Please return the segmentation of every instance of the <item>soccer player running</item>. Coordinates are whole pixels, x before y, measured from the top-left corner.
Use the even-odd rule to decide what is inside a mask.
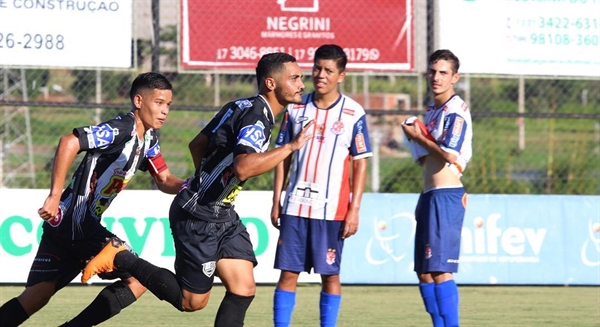
[[[300,273],[313,271],[321,275],[322,289],[320,296],[320,316],[321,326],[336,326],[341,300],[340,270],[344,240],[357,232],[359,223],[359,211],[366,178],[367,158],[372,156],[365,113],[361,105],[339,92],[338,87],[345,77],[346,55],[341,47],[331,44],[319,46],[315,53],[312,74],[315,91],[302,97],[302,103],[288,106],[276,145],[284,147],[303,130],[303,125],[310,120],[314,121],[313,138],[307,145],[286,158],[275,170],[273,204],[271,215],[272,224],[280,230],[274,267],[282,271],[274,293],[274,326],[289,326],[295,305],[297,282]],[[282,208],[281,195],[288,175],[289,180]]]
[[[72,133],[60,138],[53,163],[50,193],[37,214],[45,220],[40,245],[30,270],[25,289],[19,296],[8,301],[0,309],[0,327],[18,326],[47,304],[52,296],[72,281],[85,266],[87,260],[102,250],[108,239],[115,236],[101,224],[101,216],[138,170],[149,171],[160,190],[175,195],[184,181],[171,174],[161,154],[157,132],[164,124],[172,101],[172,85],[165,76],[155,73],[143,73],[132,82],[130,93],[132,108],[130,112],[94,126],[86,126],[75,128]],[[101,274],[101,278],[120,280],[104,288],[87,308],[63,326],[93,326],[105,321],[136,301],[146,290],[137,280],[124,272],[115,271],[110,274]],[[70,167],[79,152],[86,153],[74,174],[68,187],[63,190],[65,180]],[[128,248],[130,255],[136,255]]]
[[[466,103],[455,93],[454,86],[459,80],[459,60],[450,50],[438,50],[430,55],[428,63],[428,82],[435,101],[427,110],[424,124],[435,141],[427,138],[416,124],[403,124],[402,127],[408,138],[415,141],[429,152],[420,162],[423,170],[423,190],[420,196],[415,210],[416,226],[414,257],[414,269],[418,276],[420,292],[423,299],[426,311],[430,314],[435,327],[442,326],[448,327],[459,326],[459,292],[452,274],[458,271],[460,249],[461,233],[467,202],[467,195],[460,179],[472,155],[472,126],[470,112]]]
[[[257,263],[249,236],[233,206],[234,201],[247,180],[271,170],[294,151],[302,147],[312,136],[305,131],[313,125],[310,121],[302,132],[290,143],[285,146],[267,151],[271,140],[271,133],[275,118],[289,103],[301,103],[304,87],[301,70],[294,57],[285,53],[265,54],[259,61],[256,70],[259,94],[252,97],[240,99],[226,104],[199,134],[190,142],[189,146],[196,169],[195,174],[176,196],[170,208],[169,217],[176,250],[175,275],[167,269],[157,267],[127,251],[120,240],[115,238],[86,266],[82,279],[83,283],[94,274],[117,269],[127,271],[136,278],[160,299],[168,302],[180,311],[196,311],[204,308],[208,303],[215,275],[221,279],[226,290],[215,319],[215,326],[224,327],[243,326],[246,312],[255,295],[254,267]]]

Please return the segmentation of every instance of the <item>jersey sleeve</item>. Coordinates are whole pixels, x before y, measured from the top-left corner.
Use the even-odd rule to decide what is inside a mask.
[[[164,171],[168,168],[160,150],[160,146],[158,136],[155,132],[153,135],[153,141],[148,151],[138,170],[147,171],[153,176],[157,175]]]
[[[248,112],[248,113],[240,115],[234,130],[237,136],[237,140],[234,149],[234,156],[244,153],[260,153],[265,152],[268,148],[272,125],[267,118],[261,113]]]
[[[276,140],[275,145],[277,147],[279,147],[290,142],[292,140],[293,136],[293,128],[292,124],[293,124],[289,116],[289,111],[286,110],[284,117],[282,121],[278,136]]]
[[[115,145],[119,145],[128,140],[131,136],[133,124],[128,124],[122,119],[113,119],[94,126],[84,126],[73,129],[73,134],[78,137],[81,151],[88,151],[92,150],[103,153],[110,153]]]
[[[354,159],[359,159],[372,156],[372,151],[371,147],[366,119],[366,115],[362,115],[356,122],[353,127],[352,142],[351,140],[350,153]]]
[[[445,117],[444,122],[443,133],[444,137],[439,145],[444,151],[455,154],[457,156],[459,155],[467,133],[467,122],[464,117],[463,117],[457,113],[451,113]]]

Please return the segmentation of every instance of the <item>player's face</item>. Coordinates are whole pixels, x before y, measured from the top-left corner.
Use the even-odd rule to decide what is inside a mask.
[[[338,84],[344,80],[345,76],[345,72],[340,72],[337,66],[336,61],[329,59],[320,59],[314,62],[312,73],[313,82],[315,89],[315,93],[322,95],[329,94],[333,92],[337,92],[338,88]]]
[[[453,67],[451,62],[444,60],[438,60],[429,66],[428,74],[429,84],[431,90],[434,96],[452,96],[454,93],[454,84],[458,82],[460,75],[459,73],[454,73]]]
[[[303,74],[299,66],[296,62],[289,62],[284,64],[285,68],[276,78],[276,83],[274,91],[279,103],[285,106],[291,103],[302,103],[302,95],[305,87],[302,81]]]
[[[153,89],[137,94],[134,98],[134,103],[138,111],[138,116],[146,128],[160,129],[165,122],[172,102],[172,90],[167,90]]]

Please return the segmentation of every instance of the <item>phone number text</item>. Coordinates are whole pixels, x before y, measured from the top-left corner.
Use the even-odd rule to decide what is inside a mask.
[[[597,46],[600,44],[599,35],[589,34],[574,34],[576,35],[557,33],[532,33],[529,38],[530,44],[535,45],[562,45],[567,46],[571,45],[580,46]]]
[[[41,49],[52,50],[63,50],[65,47],[65,37],[60,34],[47,34],[25,33],[23,34],[7,33],[0,32],[0,49],[16,49],[37,50]]]
[[[218,48],[216,52],[216,60],[229,60],[233,61],[246,60],[259,60],[264,54],[276,52],[285,52],[295,57],[299,61],[314,60],[314,54],[317,48],[317,47],[302,48],[282,47],[265,47],[243,46],[233,46],[226,48]],[[381,56],[379,49],[375,48],[343,48],[350,62],[370,62],[379,60]]]

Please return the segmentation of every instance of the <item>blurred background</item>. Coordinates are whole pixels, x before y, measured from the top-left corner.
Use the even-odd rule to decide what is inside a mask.
[[[420,193],[420,169],[411,159],[399,123],[410,115],[422,116],[429,100],[426,78],[427,55],[438,48],[450,48],[461,60],[461,77],[456,91],[470,106],[474,127],[473,158],[462,180],[470,193],[503,194],[600,194],[600,1],[570,1],[563,4],[505,0],[451,0],[437,1],[409,0],[287,1],[283,0],[219,1],[124,0],[118,1],[77,1],[71,8],[60,2],[15,1],[0,9],[0,170],[0,188],[49,188],[53,155],[60,137],[80,126],[98,124],[130,109],[128,92],[133,78],[144,71],[163,72],[174,84],[174,100],[167,122],[160,132],[161,149],[172,172],[184,178],[194,173],[187,145],[224,103],[256,94],[254,67],[262,54],[282,50],[296,56],[304,71],[307,91],[313,90],[310,75],[313,51],[322,44],[335,43],[345,48],[349,58],[348,75],[340,90],[367,108],[370,137],[376,155],[370,160],[367,192],[392,193]],[[271,190],[272,174],[265,174],[246,183],[245,190]],[[149,174],[140,174],[129,183],[128,189],[153,189]],[[33,20],[51,16],[53,24],[10,24],[13,20]]]

